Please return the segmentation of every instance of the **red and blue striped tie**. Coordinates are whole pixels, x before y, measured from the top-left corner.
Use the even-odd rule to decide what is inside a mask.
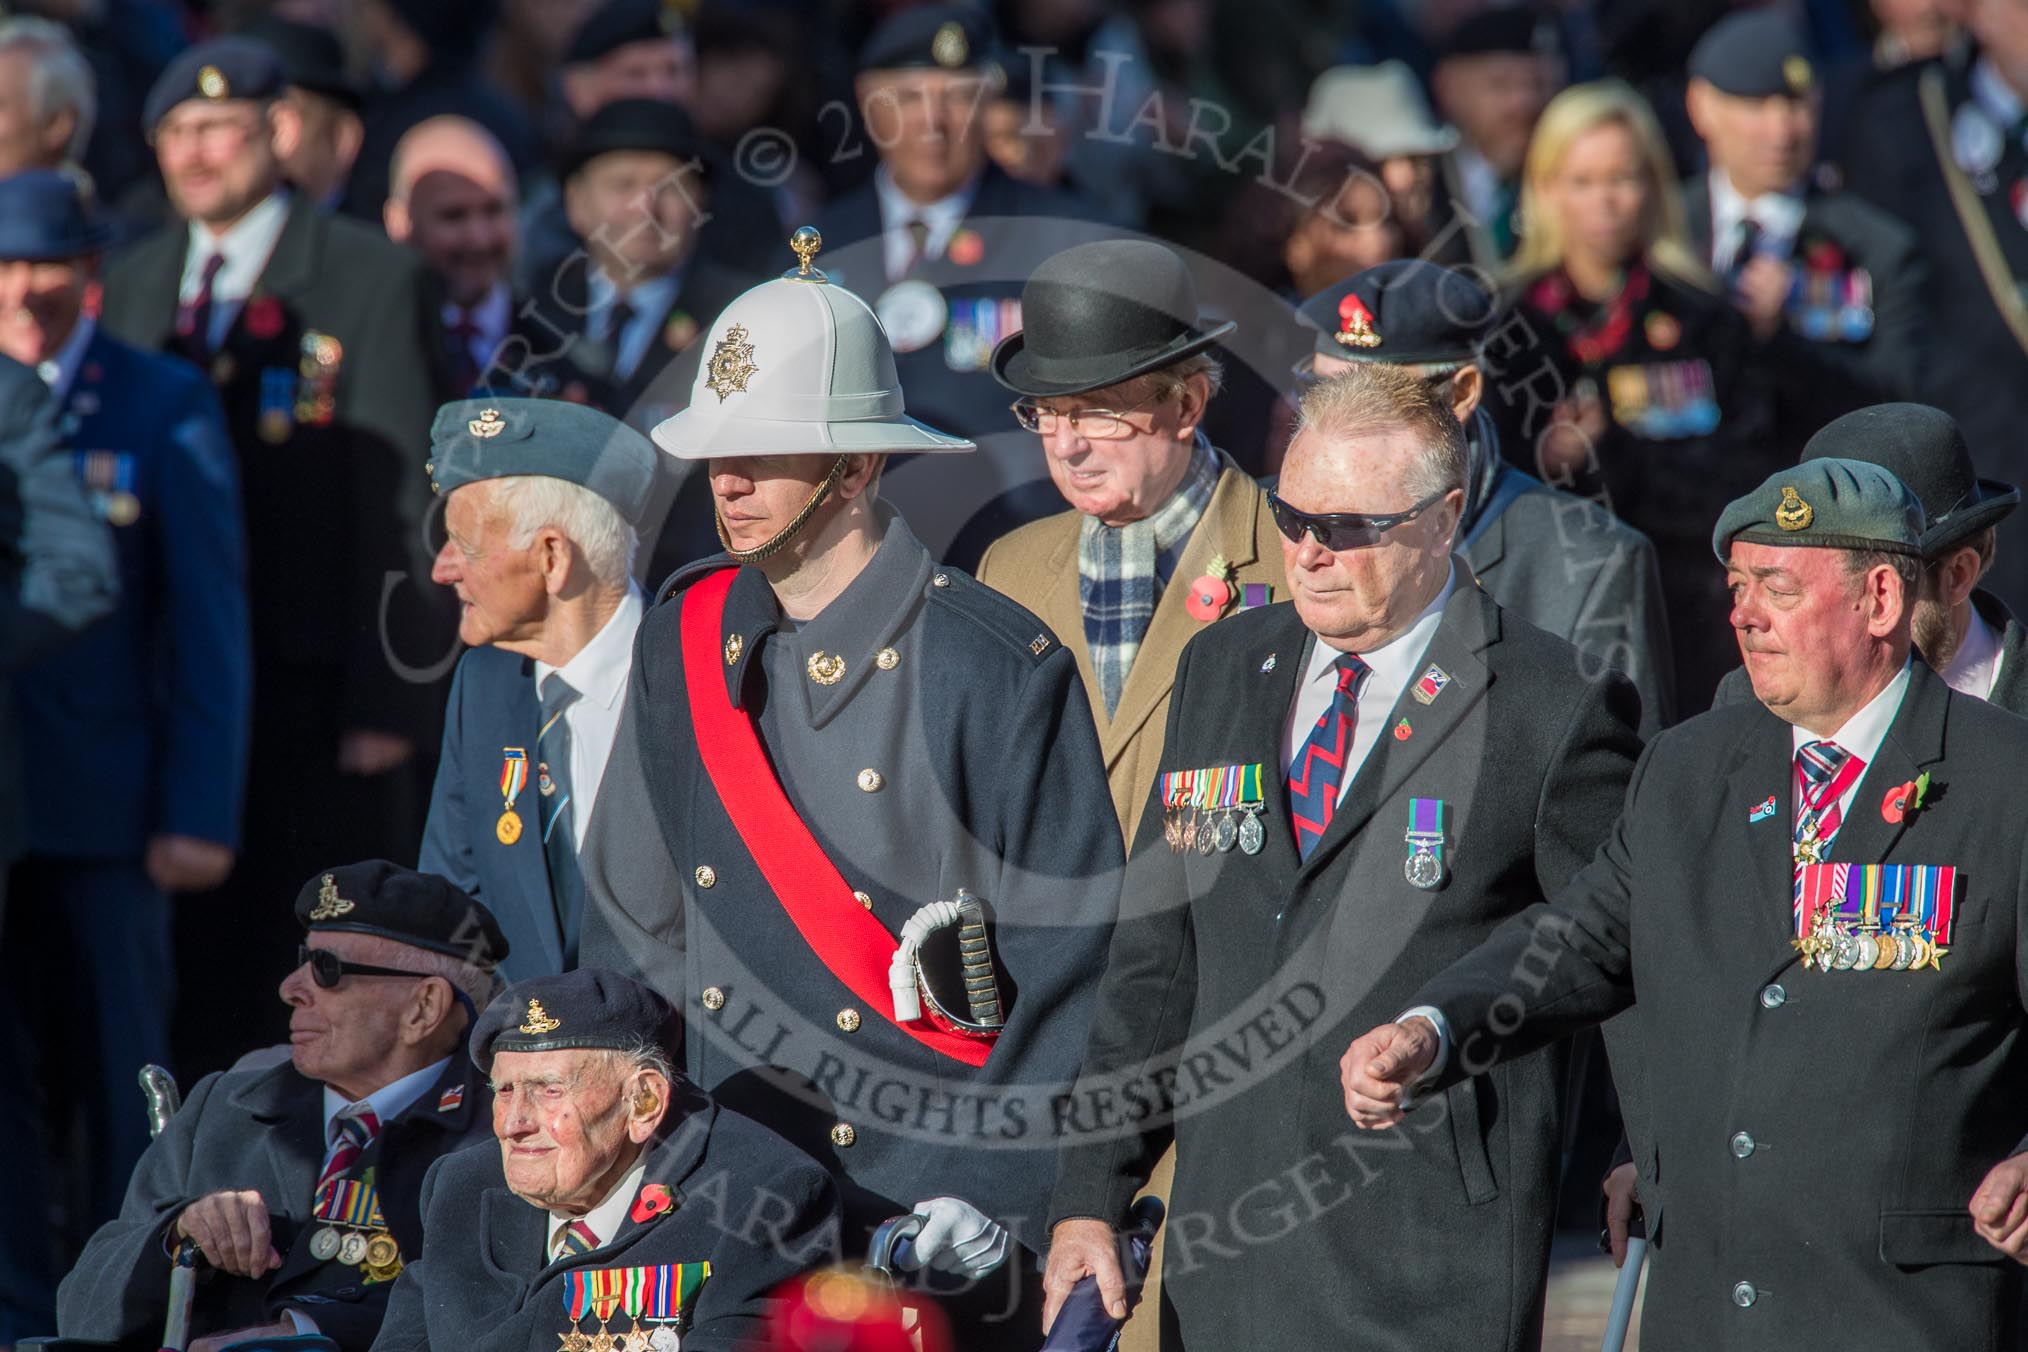
[[[1356,704],[1359,685],[1371,668],[1357,655],[1346,653],[1336,659],[1337,676],[1331,702],[1291,760],[1287,785],[1291,817],[1299,859],[1306,860],[1329,825],[1335,810],[1356,723]]]
[[[345,1111],[333,1119],[330,1125],[333,1146],[319,1177],[312,1197],[321,1205],[332,1188],[349,1173],[368,1144],[377,1134],[381,1124],[372,1109],[362,1105]]]

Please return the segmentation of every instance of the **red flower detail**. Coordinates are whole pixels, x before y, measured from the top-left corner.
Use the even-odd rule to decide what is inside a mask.
[[[277,337],[284,327],[285,315],[281,303],[272,295],[260,295],[248,301],[245,311],[246,326],[250,336],[263,341]]]
[[[1229,584],[1222,579],[1207,574],[1192,582],[1186,604],[1186,611],[1199,622],[1207,623],[1217,619],[1232,598],[1232,590]]]
[[[1841,270],[1844,263],[1844,254],[1836,243],[1828,240],[1815,242],[1809,249],[1806,256],[1806,265],[1809,270],[1826,272]]]
[[[673,1207],[670,1191],[666,1185],[654,1183],[645,1185],[641,1190],[630,1212],[631,1219],[638,1223],[645,1222]]]
[[[1881,806],[1882,817],[1887,823],[1898,825],[1902,823],[1906,814],[1912,807],[1917,795],[1917,784],[1911,780],[1895,786],[1887,791]]]

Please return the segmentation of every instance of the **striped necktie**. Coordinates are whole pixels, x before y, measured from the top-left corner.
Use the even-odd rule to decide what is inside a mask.
[[[346,1177],[366,1147],[379,1131],[381,1123],[371,1108],[362,1105],[345,1110],[331,1122],[329,1130],[332,1146],[315,1188],[314,1198],[320,1205],[338,1181]]]
[[[599,1246],[598,1235],[582,1220],[575,1220],[567,1223],[557,1234],[553,1243],[553,1262],[591,1252]]]
[[[1306,860],[1332,821],[1356,724],[1356,702],[1360,684],[1371,668],[1357,655],[1346,653],[1335,659],[1336,680],[1331,702],[1291,760],[1287,787],[1298,858]]]

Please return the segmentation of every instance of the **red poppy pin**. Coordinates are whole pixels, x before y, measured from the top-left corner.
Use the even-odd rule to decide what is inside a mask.
[[[1829,272],[1842,270],[1845,260],[1843,252],[1835,242],[1828,240],[1821,240],[1813,243],[1806,252],[1806,266],[1810,271]]]
[[[261,341],[276,338],[284,328],[285,316],[281,303],[273,295],[259,295],[248,301],[245,313],[246,325],[249,335]]]
[[[631,1219],[639,1224],[671,1209],[673,1205],[670,1189],[664,1184],[650,1183],[642,1188],[630,1212]]]
[[[1215,555],[1207,566],[1206,573],[1191,583],[1185,606],[1188,613],[1200,623],[1208,623],[1218,618],[1233,598],[1233,589],[1230,580],[1234,570],[1222,555]]]
[[[1895,786],[1886,793],[1881,806],[1882,817],[1888,824],[1900,825],[1906,816],[1920,810],[1924,805],[1924,799],[1930,783],[1930,775],[1926,772],[1914,779]]]

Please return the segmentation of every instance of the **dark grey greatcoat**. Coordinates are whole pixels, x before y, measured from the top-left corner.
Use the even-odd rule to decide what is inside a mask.
[[[1438,665],[1451,679],[1426,706],[1405,689],[1308,861],[1298,863],[1282,779],[1282,732],[1314,642],[1291,604],[1242,613],[1200,633],[1179,662],[1161,770],[1260,764],[1266,785],[1261,853],[1170,851],[1157,780],[1135,844],[1083,1079],[1064,1113],[1069,1134],[1050,1216],[1120,1219],[1171,1134],[1178,1150],[1163,1276],[1167,1347],[1262,1346],[1477,1352],[1539,1346],[1561,1129],[1563,1054],[1533,1056],[1443,1095],[1428,1114],[1386,1139],[1356,1133],[1344,1110],[1336,1062],[1353,1036],[1404,1011],[1415,988],[1536,899],[1566,883],[1606,835],[1638,750],[1635,691],[1617,671],[1580,680],[1574,650],[1498,607],[1456,562],[1458,584],[1415,671]],[[1434,891],[1412,887],[1405,874],[1411,797],[1443,800],[1445,878]]]
[[[1806,971],[1792,940],[1792,728],[1756,702],[1724,706],[1661,734],[1643,754],[1610,841],[1553,904],[1532,908],[1412,998],[1444,1012],[1453,1042],[1446,1083],[1627,1009],[1607,1030],[1653,1244],[1641,1343],[1649,1352],[1779,1352],[1822,1347],[1993,1352],[2021,1347],[2021,1268],[1975,1234],[1967,1203],[1990,1168],[2028,1146],[2028,841],[2013,788],[2028,757],[2028,721],[1950,689],[1917,659],[1906,694],[1830,849],[1831,862],[1956,865],[1960,881],[1954,942],[1937,971]],[[1928,805],[1892,825],[1880,810],[1888,788],[1929,773]]]

